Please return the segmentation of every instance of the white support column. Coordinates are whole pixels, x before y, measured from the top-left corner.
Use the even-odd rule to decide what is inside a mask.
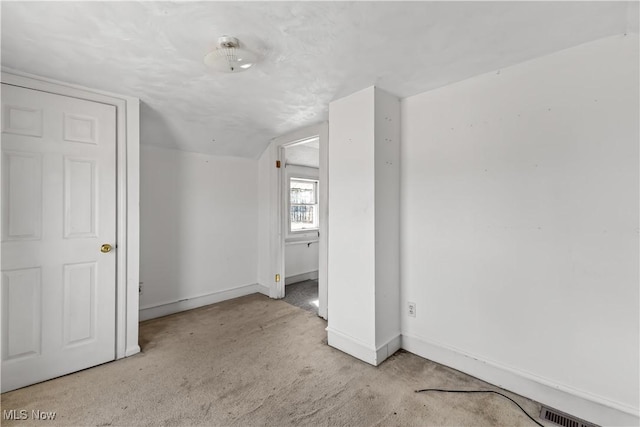
[[[330,345],[371,364],[377,365],[400,348],[399,282],[399,192],[400,103],[398,98],[375,87],[371,87],[330,103],[329,150],[329,204],[331,208],[329,218],[329,249],[328,272],[329,292],[328,341]]]

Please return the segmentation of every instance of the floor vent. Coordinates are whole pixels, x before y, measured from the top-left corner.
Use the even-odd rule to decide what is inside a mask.
[[[597,427],[596,425],[579,419],[554,409],[548,408],[543,406],[541,411],[540,418],[551,422],[560,426],[567,427]]]

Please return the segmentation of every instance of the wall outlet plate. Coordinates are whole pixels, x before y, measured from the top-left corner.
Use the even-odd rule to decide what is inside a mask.
[[[408,302],[407,309],[408,307],[407,312],[408,316],[412,317],[416,317],[416,303],[412,302]]]

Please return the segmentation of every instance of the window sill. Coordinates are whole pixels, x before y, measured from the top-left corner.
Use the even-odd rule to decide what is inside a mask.
[[[315,231],[296,234],[291,234],[285,238],[285,244],[289,245],[292,244],[300,244],[315,243],[319,241],[318,230],[313,230]]]
[[[307,246],[318,243],[318,240],[316,239],[314,240],[299,240],[289,241],[285,241],[285,246],[290,246],[306,244]]]

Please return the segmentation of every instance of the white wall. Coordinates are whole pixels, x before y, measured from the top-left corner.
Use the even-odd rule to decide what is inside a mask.
[[[278,219],[275,213],[277,201],[276,172],[274,163],[276,158],[274,152],[273,144],[271,144],[263,153],[258,161],[258,178],[257,182],[258,188],[258,283],[270,289],[269,295],[274,299],[276,296],[276,288],[274,280],[275,274],[279,274],[278,261],[275,255],[277,248],[272,235],[274,228],[277,230],[278,224]]]
[[[361,343],[369,353],[375,350],[375,218],[374,214],[375,190],[375,148],[374,144],[375,130],[374,102],[376,89],[372,87],[331,103],[329,111],[329,201],[330,205],[329,222],[329,268],[328,335],[330,339],[333,331],[344,338]],[[357,304],[357,310],[352,309]]]
[[[258,161],[254,160],[229,157],[221,157],[143,146],[141,153],[140,181],[141,217],[141,266],[140,279],[143,283],[143,293],[140,297],[141,318],[145,319],[258,291],[257,282],[258,199],[257,186]]]
[[[398,201],[400,170],[399,162],[400,130],[400,106],[398,98],[374,87],[371,87],[330,103],[329,160],[329,259],[328,266],[329,288],[328,344],[376,366],[397,350],[400,344],[399,287],[399,205]]]
[[[393,95],[376,88],[375,119],[375,247],[376,256],[375,260],[376,330],[376,348],[393,341],[399,336],[400,326],[399,300],[400,296],[400,214],[399,206],[400,192],[400,100]],[[385,358],[395,352],[397,348],[391,351]]]
[[[318,247],[318,241],[313,242],[290,242],[285,245],[285,272],[286,278],[290,278],[294,276],[305,275],[311,274],[316,280],[317,278],[319,256]],[[287,284],[291,283],[287,280]]]
[[[417,318],[402,317],[403,348],[497,383],[573,414],[601,424],[637,423],[639,394],[639,238],[639,175],[638,36],[629,34],[597,41],[402,100],[401,250],[402,304],[417,302]]]

